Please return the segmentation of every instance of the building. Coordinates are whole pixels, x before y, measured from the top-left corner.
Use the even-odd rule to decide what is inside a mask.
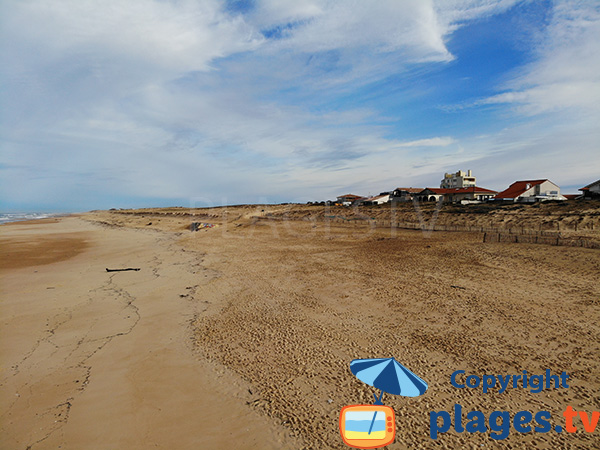
[[[525,180],[515,182],[509,186],[509,188],[497,194],[494,198],[494,200],[532,203],[530,202],[553,200],[566,200],[566,198],[560,194],[560,189],[557,185],[546,179],[542,179],[538,180]]]
[[[444,203],[461,203],[465,204],[470,203],[478,203],[490,200],[492,198],[498,193],[492,190],[475,186],[471,187],[453,188],[426,188],[417,194],[416,197],[419,201],[439,201],[441,198]]]
[[[472,174],[471,169],[466,172],[460,170],[457,172],[452,174],[450,173],[445,173],[444,177],[441,181],[440,188],[444,189],[457,188],[476,186],[476,178]]]
[[[364,197],[358,195],[350,194],[345,194],[347,195],[338,196],[337,199],[336,203],[345,206],[349,206],[355,203],[358,203],[359,201],[364,199]]]
[[[579,189],[582,193],[583,198],[596,198],[596,199],[600,198],[600,180],[598,180],[584,187]]]
[[[493,198],[498,192],[492,190],[475,186],[467,187],[451,189],[447,189],[444,193],[444,202],[459,203],[465,204],[472,203],[478,203],[487,201]]]
[[[437,188],[426,188],[416,194],[412,197],[421,202],[434,201],[436,202],[443,198],[444,193],[447,189]]]
[[[390,193],[386,192],[383,192],[378,195],[360,200],[360,204],[365,205],[378,205],[388,203],[390,200]]]
[[[414,196],[424,190],[421,188],[403,188],[399,187],[390,193],[390,202],[403,202],[412,201]]]

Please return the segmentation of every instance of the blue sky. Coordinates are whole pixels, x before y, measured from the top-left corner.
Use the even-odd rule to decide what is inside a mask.
[[[342,1],[292,0],[219,1],[207,0],[56,0],[0,0],[0,209],[6,211],[45,210],[77,211],[115,207],[184,206],[323,200],[347,193],[374,194],[400,186],[437,187],[444,173],[472,169],[480,186],[500,191],[516,180],[548,178],[570,193],[600,177],[600,4],[597,0],[547,1],[483,0],[348,0]]]

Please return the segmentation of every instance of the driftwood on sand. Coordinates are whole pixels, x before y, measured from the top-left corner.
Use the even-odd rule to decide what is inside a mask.
[[[130,268],[112,269],[106,268],[106,271],[109,272],[129,271],[138,271],[142,269],[138,268]]]

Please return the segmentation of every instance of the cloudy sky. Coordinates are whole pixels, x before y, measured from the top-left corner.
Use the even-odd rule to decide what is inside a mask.
[[[113,207],[180,206],[323,200],[347,193],[374,194],[400,186],[437,187],[444,172],[472,169],[480,187],[502,190],[517,179],[550,178],[569,194],[600,177],[600,4],[597,0],[548,1],[486,0],[126,0],[0,0],[0,211],[51,210],[76,211]]]

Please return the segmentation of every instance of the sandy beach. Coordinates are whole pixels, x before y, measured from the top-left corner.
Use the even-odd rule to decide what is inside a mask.
[[[372,403],[375,390],[356,379],[348,369],[351,359],[394,357],[429,383],[427,394],[413,398],[384,395],[384,403],[394,408],[397,416],[397,439],[386,448],[599,448],[598,432],[555,433],[511,433],[507,439],[495,441],[486,433],[458,433],[452,430],[432,440],[429,435],[430,411],[452,411],[457,402],[467,411],[550,411],[553,425],[565,423],[562,413],[567,406],[588,412],[600,410],[600,249],[520,243],[484,242],[480,232],[433,232],[377,226],[377,209],[365,214],[374,218],[374,226],[322,219],[327,215],[318,209],[251,206],[193,212],[158,210],[93,212],[77,216],[0,226],[1,261],[1,387],[2,415],[0,445],[1,449],[229,449],[343,449],[338,427],[339,412],[344,405]],[[542,390],[512,389],[502,393],[452,387],[449,377],[458,369],[476,374],[569,373],[570,388]],[[598,240],[598,207],[591,211],[565,214],[562,231],[566,236]],[[531,214],[519,227],[544,229]],[[189,232],[190,221],[215,225]],[[439,223],[456,223],[456,216],[442,216]],[[136,271],[109,272],[105,269],[140,268]],[[332,218],[349,214],[340,209]]]

